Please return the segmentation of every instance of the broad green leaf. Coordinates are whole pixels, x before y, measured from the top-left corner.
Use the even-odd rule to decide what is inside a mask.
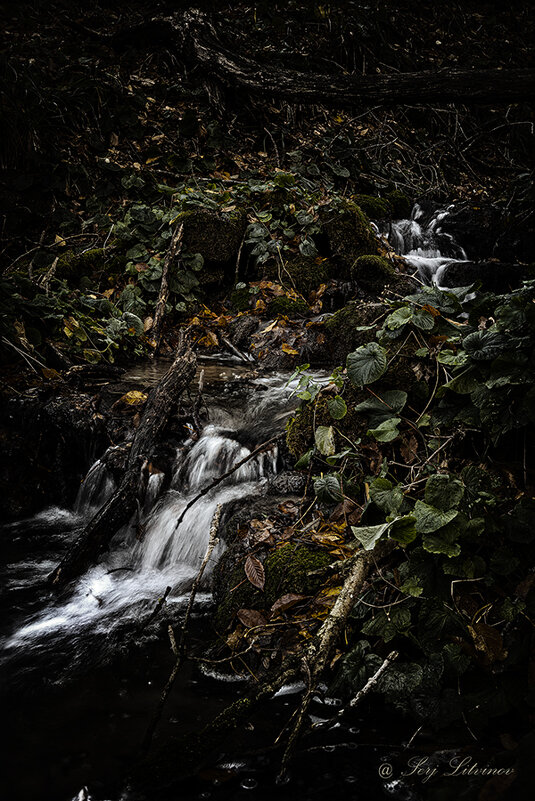
[[[336,451],[334,439],[334,431],[332,426],[318,426],[315,432],[315,443],[318,450],[323,456],[330,456],[334,455]]]
[[[295,469],[303,469],[308,467],[310,463],[313,453],[313,449],[310,449],[299,458],[295,465]]]
[[[507,339],[503,335],[496,331],[491,330],[483,331],[478,330],[468,335],[463,341],[463,347],[470,357],[475,360],[482,361],[487,361],[496,358],[504,349],[507,343]]]
[[[320,501],[327,502],[340,501],[343,497],[338,477],[332,473],[324,477],[317,478],[314,483],[314,490],[316,495]]]
[[[394,417],[386,420],[374,429],[370,429],[366,432],[368,436],[373,436],[377,441],[384,442],[388,442],[394,440],[399,435],[399,431],[396,426],[401,422],[400,418]]]
[[[446,349],[437,354],[437,362],[450,366],[463,366],[468,362],[469,358],[467,354],[462,351],[455,353],[451,349]]]
[[[423,535],[422,542],[423,547],[428,553],[442,554],[451,558],[458,556],[461,552],[461,547],[456,541],[458,534],[453,531],[448,532],[444,531],[438,531],[434,533]]]
[[[458,514],[457,510],[444,511],[419,500],[415,503],[414,514],[416,521],[416,530],[420,533],[431,533],[436,531],[451,522]]]
[[[348,375],[351,382],[356,386],[360,387],[372,383],[381,377],[387,369],[387,352],[378,343],[372,342],[360,347],[355,351],[349,354],[346,361]]]
[[[372,397],[360,403],[355,407],[356,411],[370,414],[370,422],[377,423],[383,421],[378,418],[387,418],[399,413],[404,407],[408,397],[406,392],[399,390],[387,390],[389,391],[380,392],[377,397]]]
[[[333,419],[338,420],[344,418],[347,413],[347,406],[345,400],[340,396],[338,395],[333,398],[328,399],[327,403],[329,412]]]
[[[403,326],[411,320],[413,316],[412,310],[405,306],[397,309],[386,318],[385,324],[388,329],[395,330]]]
[[[401,586],[401,591],[405,593],[414,597],[418,597],[422,595],[423,591],[423,588],[416,577],[410,576]]]
[[[400,543],[400,545],[405,545],[409,544],[417,537],[416,524],[416,518],[413,514],[400,517],[392,521],[391,527],[389,531],[389,537]]]
[[[399,486],[394,486],[389,480],[382,478],[377,478],[370,484],[369,493],[372,502],[388,515],[395,513],[399,510],[404,498],[402,490]]]
[[[425,500],[427,504],[438,509],[445,511],[457,508],[464,495],[464,488],[462,482],[458,479],[446,474],[437,474],[432,476],[426,481],[425,494]]]
[[[435,319],[432,314],[428,311],[424,309],[416,309],[412,315],[412,323],[418,328],[422,330],[429,331],[433,329],[435,323]]]
[[[362,545],[365,550],[372,550],[380,538],[387,532],[391,525],[391,523],[386,523],[378,525],[363,527],[359,527],[351,526],[353,534]]]

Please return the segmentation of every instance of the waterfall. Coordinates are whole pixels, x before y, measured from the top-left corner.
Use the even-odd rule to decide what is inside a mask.
[[[454,240],[452,235],[442,229],[441,223],[451,212],[454,207],[450,206],[445,209],[438,209],[431,213],[425,212],[419,204],[414,204],[410,218],[385,223],[378,229],[388,240],[393,250],[417,270],[420,280],[427,284],[433,284],[441,288],[448,288],[443,284],[449,264],[467,261],[466,251]]]
[[[34,661],[39,654],[48,660],[58,660],[58,674],[72,672],[76,666],[86,667],[88,658],[101,662],[109,652],[111,658],[126,629],[132,631],[152,610],[168,586],[172,588],[166,603],[180,610],[185,603],[207,548],[211,522],[218,504],[255,497],[265,492],[268,478],[276,472],[278,455],[276,446],[256,455],[194,503],[177,528],[177,521],[188,504],[205,488],[251,454],[253,448],[273,435],[297,403],[285,376],[275,375],[253,380],[239,403],[228,402],[209,408],[213,423],[206,426],[197,440],[192,436],[178,448],[170,474],[155,470],[151,475],[137,515],[115,535],[109,551],[74,584],[68,593],[51,604],[48,594],[40,610],[19,621],[13,633],[2,641],[3,660],[18,659],[26,652]],[[114,492],[115,482],[106,464],[112,448],[93,464],[82,483],[72,511],[51,509],[17,525],[25,534],[39,529],[50,548],[46,555],[33,553],[30,559],[6,566],[11,583],[23,580],[30,590],[32,581],[42,583],[80,530]],[[207,579],[224,546],[220,543],[204,573]],[[210,598],[201,592],[198,597],[201,604]]]

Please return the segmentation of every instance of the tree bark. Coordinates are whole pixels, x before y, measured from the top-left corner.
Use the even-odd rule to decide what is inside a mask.
[[[147,478],[146,463],[151,458],[155,445],[182,393],[194,376],[196,364],[195,355],[189,346],[185,348],[180,347],[172,365],[151,394],[147,402],[144,413],[132,444],[125,474],[117,490],[90,521],[49,578],[52,585],[58,587],[78,575],[106,549],[115,533],[128,522],[137,507],[138,499],[144,496]]]

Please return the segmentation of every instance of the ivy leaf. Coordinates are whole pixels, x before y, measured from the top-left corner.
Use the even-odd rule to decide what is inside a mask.
[[[339,480],[337,476],[333,474],[330,474],[324,477],[317,478],[314,483],[314,491],[319,500],[325,502],[339,501],[343,498]]]
[[[347,368],[347,372],[350,380],[355,386],[362,387],[367,384],[373,383],[383,375],[387,367],[387,351],[377,343],[372,342],[360,347],[352,353],[348,355],[346,364]]]
[[[334,431],[332,426],[318,426],[315,432],[315,443],[318,450],[323,456],[330,456],[334,455],[336,451],[334,437]]]
[[[427,504],[438,509],[445,511],[457,508],[464,495],[464,488],[462,482],[458,479],[446,474],[437,474],[432,476],[426,481],[425,492],[425,500]]]
[[[353,534],[362,545],[365,550],[372,550],[380,538],[387,532],[391,525],[391,523],[385,523],[375,526],[359,527],[351,526]]]
[[[418,500],[415,505],[414,510],[414,514],[416,518],[416,528],[417,532],[425,534],[434,532],[451,522],[459,513],[455,510],[445,511]]]
[[[401,422],[400,418],[394,417],[386,420],[374,429],[370,429],[366,432],[368,436],[373,436],[378,442],[388,442],[393,440],[399,435],[399,431],[397,425]]]
[[[333,398],[328,399],[327,403],[329,412],[332,418],[336,420],[343,419],[347,413],[347,406],[345,400],[340,396],[338,395]]]

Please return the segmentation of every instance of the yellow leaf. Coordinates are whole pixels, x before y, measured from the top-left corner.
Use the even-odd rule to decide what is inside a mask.
[[[43,367],[41,370],[44,377],[48,380],[54,380],[61,379],[60,373],[56,370],[52,368]]]
[[[289,355],[299,355],[299,352],[288,344],[287,343],[283,343],[281,348],[283,352]]]
[[[120,402],[133,406],[141,405],[145,403],[147,399],[148,395],[140,391],[130,391],[121,397],[119,401]]]
[[[66,246],[66,242],[65,239],[60,236],[56,234],[55,239],[55,244],[56,244],[61,247],[62,247]]]
[[[146,160],[145,164],[150,164],[155,162],[159,160],[160,156],[156,156],[158,157],[153,157]]]

